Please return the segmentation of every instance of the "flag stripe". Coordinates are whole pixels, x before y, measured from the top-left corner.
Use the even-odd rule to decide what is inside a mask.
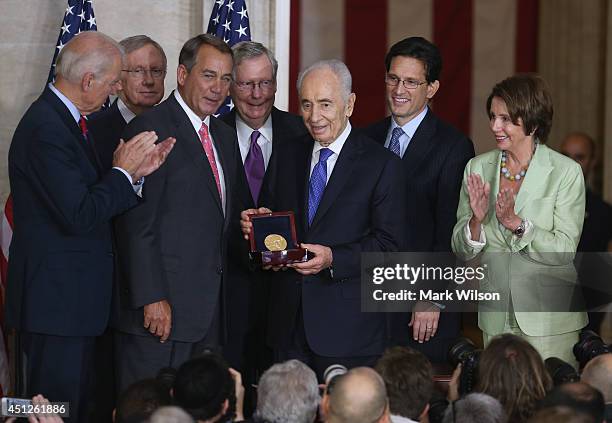
[[[379,19],[387,16],[387,0],[380,0],[373,2],[369,0],[350,0],[350,8],[347,0],[345,0],[345,43],[344,47],[345,55],[345,62],[351,71],[353,78],[353,90],[357,95],[357,104],[351,119],[354,125],[362,126],[374,121],[385,115],[385,92],[383,67],[384,59],[387,48],[387,32],[386,19]],[[375,32],[369,29],[373,27],[377,28]]]
[[[298,113],[298,107],[297,92],[295,86],[300,69],[301,35],[301,21],[300,6],[301,0],[291,0],[290,25],[290,35],[289,78],[288,88],[289,106],[288,110],[294,113]]]
[[[516,36],[515,53],[516,72],[533,72],[537,71],[537,59],[539,10],[537,1],[529,0],[517,0]]]
[[[434,99],[434,108],[437,115],[444,120],[452,124],[466,134],[470,134],[472,59],[472,34],[473,0],[434,0],[433,7],[434,24],[433,41],[440,49],[443,60],[443,69],[441,77],[441,88]]]

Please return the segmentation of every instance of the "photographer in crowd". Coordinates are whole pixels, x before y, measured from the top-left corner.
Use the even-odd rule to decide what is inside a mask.
[[[508,418],[510,423],[526,421],[534,412],[539,401],[543,399],[548,391],[552,386],[552,382],[541,357],[535,348],[525,340],[515,335],[509,334],[504,334],[493,338],[481,354],[478,366],[476,386],[475,391],[487,394],[500,401]],[[459,399],[459,391],[458,382],[461,372],[461,366],[458,366],[450,383],[449,390],[449,401],[455,401]]]

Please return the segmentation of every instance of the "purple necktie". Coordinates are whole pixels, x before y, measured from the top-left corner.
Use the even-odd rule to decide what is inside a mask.
[[[259,131],[253,131],[250,138],[250,147],[244,163],[244,166],[249,186],[255,205],[257,205],[263,179],[265,172],[265,168],[263,155],[260,147],[257,142],[257,140],[260,135]]]

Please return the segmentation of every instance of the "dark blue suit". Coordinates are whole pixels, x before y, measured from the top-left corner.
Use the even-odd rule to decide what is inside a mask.
[[[439,119],[429,110],[414,134],[401,161],[404,174],[404,182],[398,182],[409,205],[403,218],[402,230],[407,242],[406,252],[451,252],[450,244],[453,228],[456,222],[456,214],[464,169],[469,159],[475,156],[472,142],[455,128]],[[434,338],[423,344],[413,341],[412,328],[408,326],[410,315],[396,313],[391,316],[391,335],[393,344],[406,345],[423,351],[433,362],[446,362],[448,348],[459,334],[459,318],[457,314],[441,313],[438,331]],[[364,129],[365,133],[383,146],[391,124],[391,116]]]
[[[399,159],[367,137],[353,129],[342,148],[311,225],[307,224],[308,198],[311,158],[314,142],[310,136],[280,146],[277,152],[279,165],[274,197],[270,203],[272,209],[277,211],[292,210],[296,213],[296,222],[299,241],[331,247],[333,258],[333,277],[329,270],[324,270],[315,275],[303,276],[293,271],[270,274],[271,288],[268,339],[271,346],[281,353],[281,359],[292,358],[300,349],[318,358],[312,363],[320,376],[327,361],[351,365],[372,364],[371,358],[382,354],[387,338],[385,314],[363,313],[360,309],[360,252],[397,251],[403,247],[402,226],[404,207],[401,186],[395,182],[401,175]],[[362,362],[350,358],[366,358]]]
[[[88,119],[88,128],[93,134],[95,148],[104,170],[112,168],[113,154],[119,143],[123,131],[128,124],[120,113],[116,99],[109,108],[94,114]]]
[[[126,176],[117,169],[102,173],[91,146],[84,138],[75,119],[57,96],[48,87],[29,108],[16,129],[9,152],[9,176],[14,205],[14,230],[10,251],[6,308],[7,325],[23,333],[28,364],[27,373],[28,395],[42,392],[52,401],[73,401],[71,415],[78,413],[79,399],[87,382],[88,348],[80,340],[100,335],[106,327],[109,316],[112,287],[113,257],[111,237],[111,218],[137,204],[137,197]],[[36,334],[34,341],[28,334]]]

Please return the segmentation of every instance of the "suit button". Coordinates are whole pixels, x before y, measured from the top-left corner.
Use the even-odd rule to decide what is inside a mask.
[[[108,252],[110,253],[107,253],[109,257],[114,257],[114,253],[112,252]]]
[[[217,269],[216,270],[218,275],[222,275],[223,271],[222,267],[217,267]]]

